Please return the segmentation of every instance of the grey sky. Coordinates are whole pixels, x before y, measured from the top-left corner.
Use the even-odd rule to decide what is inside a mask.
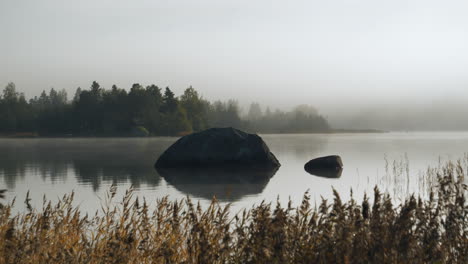
[[[78,1],[58,0],[0,0],[0,85],[4,86],[11,80],[28,96],[37,95],[44,89],[65,88],[71,93],[79,86],[88,88],[94,79],[108,88],[114,83],[126,89],[134,82],[172,87],[178,94],[191,84],[209,99],[222,99],[235,98],[243,102],[257,101],[282,107],[300,103],[314,104],[327,113],[343,102],[353,106],[409,103],[424,104],[434,100],[467,99],[468,89],[468,1],[396,0],[392,1],[358,0],[305,1],[239,0],[234,1],[212,0],[126,0],[82,0]]]

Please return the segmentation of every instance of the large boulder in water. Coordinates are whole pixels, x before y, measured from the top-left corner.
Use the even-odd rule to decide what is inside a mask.
[[[185,136],[179,139],[160,156],[155,165],[156,168],[179,168],[196,167],[201,168],[230,166],[260,168],[277,168],[281,165],[276,158],[271,152],[261,137],[255,134],[251,134],[232,128],[212,128]]]

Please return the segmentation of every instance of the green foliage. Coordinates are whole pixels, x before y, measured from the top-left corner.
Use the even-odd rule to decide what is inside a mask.
[[[258,132],[268,133],[328,131],[328,122],[309,108],[302,106],[290,113],[285,113],[278,111],[271,113],[268,109],[263,115],[259,104],[253,104],[254,109],[249,110],[251,119],[247,121],[240,118],[240,108],[237,101],[231,100],[226,102],[216,101],[212,103],[202,98],[193,87],[188,87],[180,97],[175,96],[174,92],[168,87],[162,92],[158,86],[152,85],[145,87],[137,83],[133,84],[129,91],[119,88],[114,84],[110,90],[103,89],[98,82],[94,81],[89,89],[77,88],[72,101],[68,101],[65,89],[57,91],[53,87],[49,92],[43,91],[39,97],[34,97],[27,103],[24,95],[17,92],[14,84],[10,83],[6,86],[0,99],[0,134],[11,134],[25,132],[46,136],[63,135],[90,136],[133,136],[135,127],[143,127],[148,130],[149,135],[176,136],[213,127],[231,127]]]
[[[48,94],[44,90],[39,97],[35,97],[27,103],[22,94],[17,93],[13,83],[8,84],[4,91],[4,95],[0,100],[0,133],[37,132],[41,135],[64,135],[69,134],[87,136],[128,136],[138,134],[165,135],[174,135],[192,131],[192,123],[187,117],[186,111],[172,91],[167,87],[163,97],[160,88],[155,85],[144,87],[137,83],[132,86],[129,92],[114,85],[110,90],[105,90],[94,80],[89,90],[77,89],[72,101],[68,102],[65,90],[57,91],[52,88]],[[191,112],[193,120],[200,129],[207,126],[201,124],[200,117],[203,113]],[[144,131],[136,132],[136,128],[145,128]]]
[[[31,131],[33,127],[32,116],[32,110],[30,106],[26,101],[24,95],[17,92],[16,88],[14,83],[9,83],[3,91],[3,95],[0,99],[0,130],[9,133],[16,132],[20,132]]]
[[[242,121],[239,115],[239,109],[238,102],[234,100],[230,100],[226,102],[216,101],[212,104],[207,104],[208,110],[209,108],[208,115],[208,120],[209,124],[213,127],[228,127],[230,126],[238,128],[248,128],[246,123]]]
[[[115,186],[111,187],[105,199],[102,212],[89,216],[72,206],[74,194],[66,195],[55,205],[45,200],[41,210],[33,209],[28,195],[25,200],[26,212],[12,215],[13,202],[2,206],[0,210],[0,263],[255,263],[464,263],[468,263],[468,207],[466,203],[467,186],[464,182],[465,173],[462,165],[450,163],[436,171],[437,183],[427,199],[411,197],[397,205],[392,204],[396,200],[376,188],[371,202],[366,196],[361,203],[352,198],[346,202],[342,201],[340,195],[333,189],[334,199],[330,202],[324,199],[316,206],[310,200],[310,196],[307,192],[299,206],[262,203],[249,210],[245,210],[231,217],[229,205],[223,207],[214,198],[210,206],[203,209],[188,198],[181,201],[170,201],[167,197],[157,200],[155,205],[147,204],[145,199],[132,198],[132,190],[127,191],[120,203],[112,202],[116,192]]]
[[[132,135],[138,137],[144,137],[149,136],[149,132],[145,127],[141,126],[137,126],[132,129]]]
[[[209,111],[208,106],[208,102],[201,98],[196,90],[190,86],[190,87],[186,89],[180,99],[181,106],[185,110],[187,114],[187,118],[192,126],[193,130],[198,131],[208,128],[208,124],[207,113]]]
[[[51,88],[48,95],[44,90],[39,98],[35,97],[30,100],[29,104],[32,111],[35,115],[34,130],[41,134],[53,135],[70,133],[70,122],[71,106],[68,104],[66,91],[63,89],[57,92],[54,88]]]

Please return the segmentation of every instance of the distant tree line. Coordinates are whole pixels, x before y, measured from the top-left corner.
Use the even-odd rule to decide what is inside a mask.
[[[77,89],[72,100],[68,100],[67,93],[64,89],[58,91],[52,88],[49,92],[43,91],[39,97],[35,97],[27,101],[23,93],[17,91],[14,83],[9,83],[5,88],[0,96],[0,134],[10,134],[33,133],[43,136],[63,135],[84,136],[112,136],[179,135],[201,130],[211,127],[225,127],[230,126],[251,131],[269,133],[306,132],[319,132],[328,130],[328,122],[316,113],[307,112],[297,108],[291,112],[282,112],[278,110],[272,113],[268,109],[264,114],[258,104],[251,107],[247,118],[241,119],[239,106],[236,100],[210,102],[201,97],[194,88],[189,87],[178,97],[168,88],[162,89],[155,85],[143,86],[137,83],[132,85],[129,91],[113,85],[111,89],[104,89],[95,81],[88,90]]]
[[[323,116],[319,115],[317,109],[308,105],[300,105],[296,107],[291,111],[285,112],[278,109],[272,112],[268,106],[264,112],[259,103],[251,103],[246,119],[249,121],[250,129],[264,133],[305,133],[326,132],[330,132],[330,127],[327,121]]]

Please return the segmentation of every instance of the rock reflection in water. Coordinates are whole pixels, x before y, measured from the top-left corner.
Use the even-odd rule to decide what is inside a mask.
[[[249,169],[228,167],[222,168],[185,168],[157,169],[158,173],[171,185],[181,192],[185,194],[199,198],[212,199],[214,195],[218,200],[230,202],[240,200],[243,196],[259,194],[264,190],[270,179],[276,173],[277,169],[262,170],[254,169]]]
[[[340,178],[342,174],[343,169],[341,168],[327,168],[329,169],[323,168],[317,168],[313,169],[310,169],[306,170],[308,173],[313,175],[316,176],[328,178]]]

